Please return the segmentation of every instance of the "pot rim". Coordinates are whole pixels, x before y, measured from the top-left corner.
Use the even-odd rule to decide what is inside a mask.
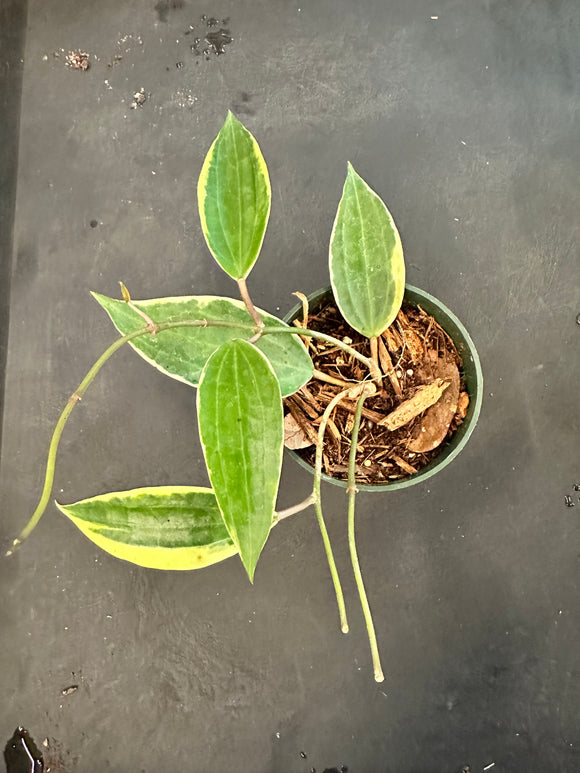
[[[416,473],[408,477],[381,484],[357,484],[357,489],[361,491],[384,492],[404,489],[425,481],[448,466],[463,449],[471,436],[478,422],[483,399],[483,376],[480,359],[473,341],[466,328],[455,314],[442,302],[427,292],[412,285],[406,284],[404,300],[408,300],[407,295],[417,296],[420,300],[414,302],[418,305],[424,304],[433,307],[428,311],[451,337],[460,351],[464,364],[463,371],[470,400],[465,419],[440,454],[427,465]],[[299,465],[313,474],[315,469],[294,450],[285,449]],[[314,303],[327,294],[332,294],[332,288],[328,286],[311,293],[308,297],[309,303]],[[298,302],[284,317],[284,321],[289,323],[298,316],[302,309],[302,304]],[[346,480],[336,479],[322,471],[322,479],[339,487],[346,488],[348,484]],[[452,334],[447,327],[455,328]]]

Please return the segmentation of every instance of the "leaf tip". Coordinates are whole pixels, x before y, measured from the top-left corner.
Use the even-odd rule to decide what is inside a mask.
[[[228,123],[235,124],[242,124],[232,111],[231,109],[228,109],[226,119],[224,125],[227,125]]]
[[[350,161],[347,161],[347,180],[358,180],[362,179],[360,175],[359,175]]]
[[[251,584],[254,585],[254,578],[256,566],[256,562],[250,562],[244,559],[241,553],[240,554],[243,565],[245,569]]]
[[[119,280],[119,283],[123,299],[126,303],[130,303],[131,301],[131,297],[128,289],[124,283],[124,282]]]
[[[106,303],[106,302],[111,300],[109,297],[95,291],[89,291],[92,297],[100,306],[104,307]]]

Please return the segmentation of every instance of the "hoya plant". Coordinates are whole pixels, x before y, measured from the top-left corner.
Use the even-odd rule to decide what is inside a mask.
[[[164,570],[195,570],[238,555],[251,581],[271,530],[282,518],[314,505],[336,593],[342,631],[348,631],[344,599],[322,511],[321,476],[324,436],[333,410],[341,400],[356,401],[348,470],[348,528],[351,557],[371,644],[375,679],[383,679],[373,626],[357,556],[354,527],[356,447],[364,400],[375,392],[383,375],[378,365],[377,339],[394,320],[401,306],[405,284],[405,269],[400,236],[387,207],[350,164],[331,234],[329,256],[330,279],[337,306],[350,326],[370,340],[370,358],[342,340],[306,327],[290,325],[254,305],[246,282],[260,253],[270,213],[271,189],[267,166],[254,136],[230,113],[207,154],[198,180],[197,197],[202,231],[214,261],[236,282],[240,297],[190,296],[134,300],[122,282],[119,300],[93,292],[93,297],[108,314],[120,335],[97,360],[67,402],[58,421],[49,448],[44,487],[37,508],[9,552],[13,552],[31,533],[49,504],[59,441],[69,416],[103,366],[125,343],[160,371],[197,389],[198,427],[211,487],[197,485],[152,487],[103,494],[58,507],[83,534],[112,556],[146,567]],[[313,490],[306,500],[282,511],[276,510],[284,443],[284,398],[300,390],[313,376],[313,364],[304,342],[311,338],[322,339],[359,361],[364,376],[331,399],[319,424]]]

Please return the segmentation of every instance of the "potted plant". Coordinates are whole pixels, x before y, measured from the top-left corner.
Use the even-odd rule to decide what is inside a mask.
[[[350,165],[329,244],[332,291],[307,299],[301,295],[301,319],[295,312],[287,323],[254,306],[246,282],[261,249],[270,211],[271,193],[267,167],[257,142],[248,130],[230,113],[206,156],[198,182],[198,205],[204,237],[217,264],[237,283],[241,299],[200,295],[135,301],[121,282],[122,300],[92,293],[122,335],[99,357],[68,401],[56,425],[49,448],[44,487],[35,512],[8,553],[13,553],[34,529],[50,501],[58,443],[69,416],[104,364],[126,343],[164,374],[196,387],[199,431],[211,487],[187,486],[150,487],[103,494],[58,508],[95,544],[118,558],[155,569],[188,570],[204,567],[238,554],[251,580],[270,531],[282,519],[313,505],[318,519],[336,592],[342,631],[348,631],[344,599],[322,511],[320,480],[338,466],[348,493],[348,520],[350,552],[371,644],[375,679],[384,679],[356,550],[354,524],[355,498],[358,487],[393,488],[422,479],[453,458],[466,441],[476,423],[481,400],[481,372],[474,347],[461,323],[435,299],[410,287],[405,290],[405,269],[400,236],[384,203]],[[275,511],[285,436],[288,444],[309,446],[314,470],[313,492],[306,500],[281,512]],[[405,458],[399,441],[390,451],[367,438],[399,433],[412,439]],[[425,448],[425,435],[438,437],[439,458]],[[380,447],[380,453],[369,455],[370,446]]]

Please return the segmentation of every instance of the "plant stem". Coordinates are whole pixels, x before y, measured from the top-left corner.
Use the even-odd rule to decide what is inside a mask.
[[[257,326],[260,330],[265,326],[250,297],[245,279],[238,279],[237,282],[242,299],[249,313]]]
[[[366,624],[371,651],[374,670],[374,677],[377,682],[382,682],[384,679],[372,616],[365,589],[357,553],[355,537],[355,500],[357,491],[355,483],[356,453],[362,410],[366,395],[364,392],[360,397],[357,404],[353,429],[351,437],[351,446],[349,458],[348,486],[347,490],[349,498],[348,509],[348,536],[351,559],[362,608]]]
[[[329,335],[316,331],[304,328],[295,328],[287,326],[271,326],[265,325],[261,327],[257,325],[247,324],[222,320],[203,319],[201,320],[178,320],[157,325],[156,332],[183,327],[211,327],[234,328],[248,331],[254,334],[260,333],[260,335],[282,334],[315,338],[333,344],[358,360],[367,367],[373,380],[382,379],[382,373],[373,361],[342,341]],[[149,328],[140,334],[152,332]]]
[[[315,499],[312,492],[308,497],[301,502],[295,505],[277,512],[274,516],[274,524],[286,518],[304,510],[312,504],[314,504]]]
[[[378,341],[377,336],[372,336],[370,339],[371,358],[375,365],[377,370],[380,374],[379,358],[378,353]]]
[[[272,326],[266,325],[262,327],[254,324],[235,322],[235,323],[225,320],[199,319],[191,320],[186,319],[156,324],[156,332],[150,329],[151,325],[138,335],[155,332],[159,333],[167,330],[185,327],[210,327],[233,328],[249,331],[248,333],[265,335],[282,334],[315,338],[333,344],[358,360],[367,367],[373,380],[382,378],[382,374],[373,361],[342,341],[329,335],[313,330],[302,328],[295,328],[287,326]]]
[[[313,492],[315,509],[320,529],[335,590],[339,611],[342,633],[348,633],[349,629],[342,589],[322,511],[321,498],[321,490],[322,459],[325,429],[331,414],[336,406],[348,393],[350,389],[341,392],[333,398],[323,413],[318,432],[318,441],[316,447],[315,467]]]
[[[33,514],[19,536],[13,540],[11,548],[6,552],[7,556],[11,555],[33,531],[45,511],[48,504],[53,486],[57,451],[62,433],[74,406],[80,401],[87,389],[103,366],[115,352],[125,344],[138,337],[180,327],[232,327],[231,323],[220,320],[203,320],[189,320],[148,325],[119,338],[102,354],[90,369],[75,391],[70,397],[57,422],[50,442],[43,489],[37,506]],[[255,327],[251,325],[245,326],[239,325],[253,331]]]
[[[260,333],[261,335],[282,334],[315,338],[333,344],[357,359],[368,368],[373,380],[382,379],[382,373],[373,361],[342,341],[324,333],[304,328],[295,328],[284,326],[261,326],[239,323],[234,323],[224,320],[202,319],[204,320],[183,320],[157,324],[157,333],[170,329],[185,327],[213,327],[234,328],[246,330],[255,334]],[[152,332],[146,328],[142,334]]]
[[[70,397],[58,420],[51,439],[47,461],[44,484],[40,500],[33,514],[21,533],[13,542],[6,555],[11,555],[30,534],[36,526],[47,507],[52,489],[54,478],[56,456],[61,436],[74,405],[78,402],[101,368],[114,353],[126,343],[140,336],[158,334],[166,330],[188,327],[205,327],[236,328],[248,331],[256,336],[262,333],[274,334],[281,333],[314,337],[332,343],[357,358],[373,372],[374,363],[341,341],[325,334],[300,328],[280,327],[264,327],[256,311],[257,324],[232,323],[225,320],[197,319],[189,319],[156,324],[153,320],[148,320],[147,327],[138,329],[116,340],[101,356],[91,368],[77,389]],[[245,288],[245,280],[239,280],[242,284]]]
[[[340,348],[357,359],[366,366],[370,373],[373,380],[379,380],[382,376],[381,371],[373,360],[363,355],[354,348],[331,336],[320,332],[304,328],[294,328],[266,325],[261,331],[262,335],[278,334],[283,333],[315,338],[330,343]]]
[[[11,555],[36,527],[48,504],[53,485],[55,468],[56,456],[61,436],[67,421],[75,405],[80,401],[86,390],[101,368],[113,354],[127,342],[148,332],[150,328],[146,327],[133,332],[116,340],[96,361],[70,398],[60,416],[53,433],[49,448],[44,485],[39,502],[32,516],[18,537],[13,541],[11,549],[5,555]]]

